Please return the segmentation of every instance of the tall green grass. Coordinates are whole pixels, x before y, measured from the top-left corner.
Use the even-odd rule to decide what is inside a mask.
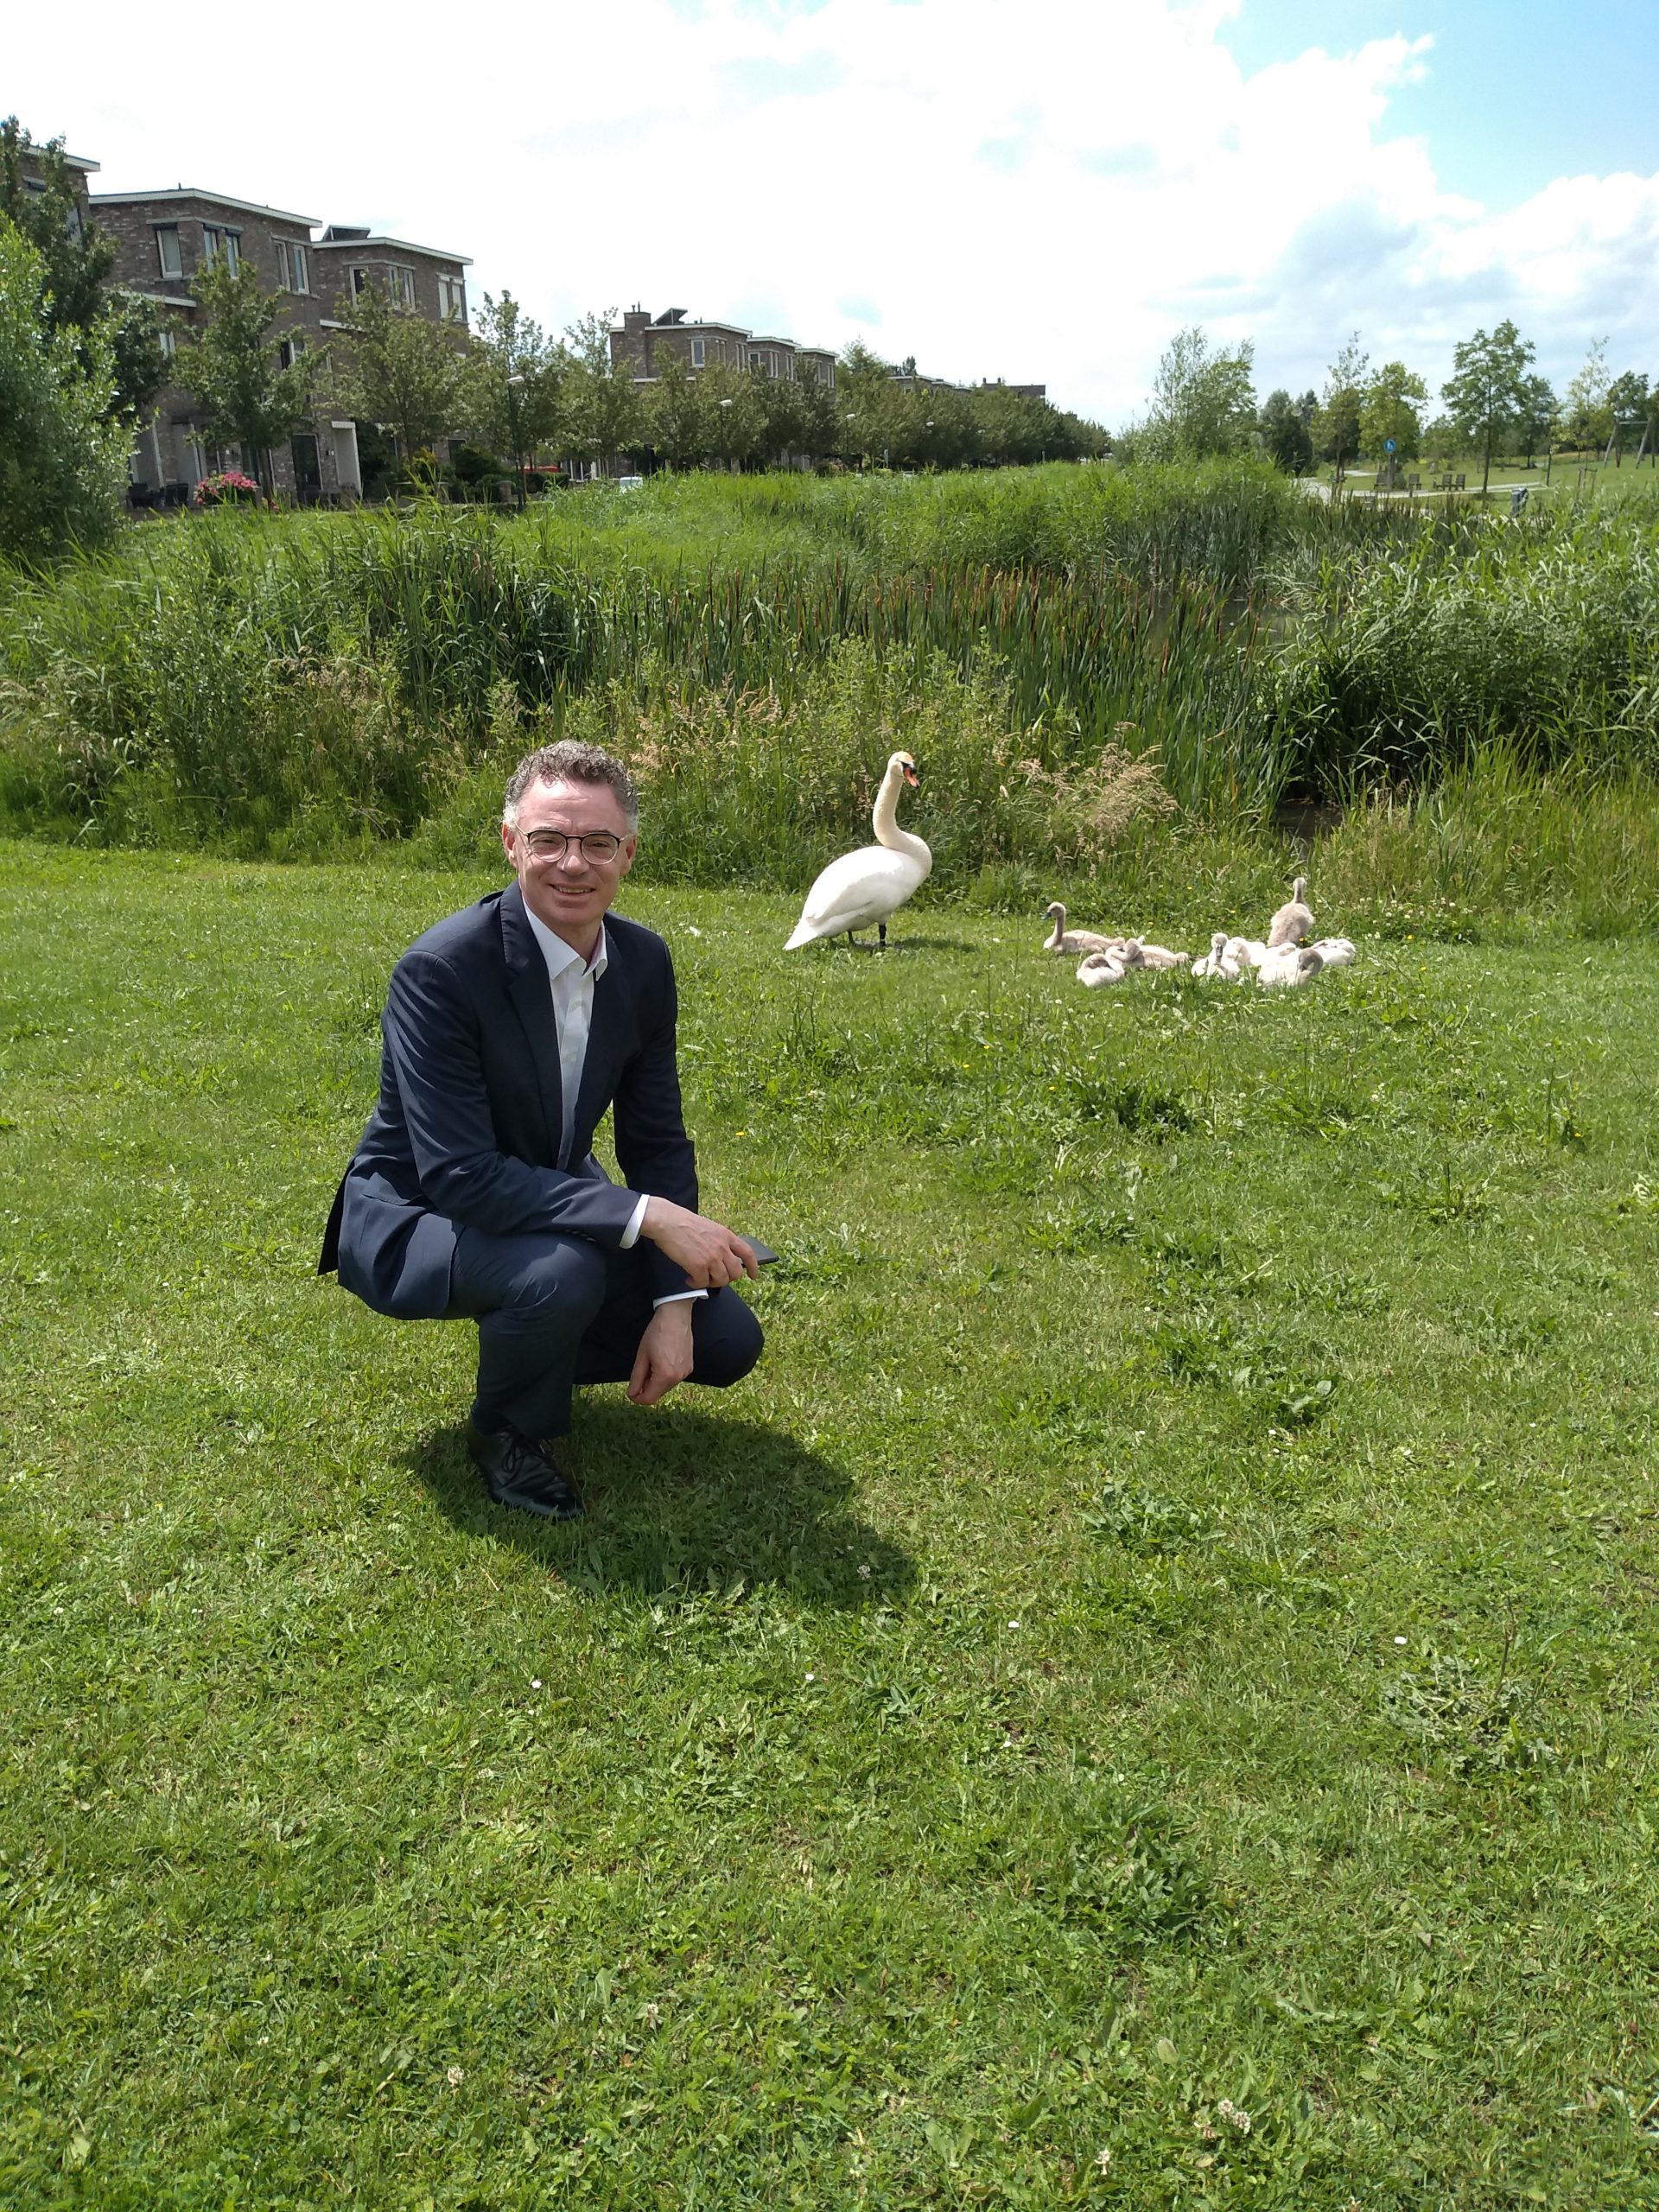
[[[928,751],[940,884],[1028,886],[1058,873],[1110,882],[1119,861],[1072,837],[1071,820],[1109,751],[1150,758],[1181,810],[1181,836],[1262,834],[1286,798],[1363,803],[1398,826],[1437,804],[1470,822],[1494,789],[1488,756],[1593,810],[1636,804],[1653,764],[1659,683],[1659,525],[1651,500],[1522,518],[1323,500],[1255,466],[1186,469],[1053,468],[937,479],[697,478],[559,497],[520,519],[448,508],[285,518],[225,515],[135,530],[115,550],[41,576],[0,576],[0,821],[104,843],[195,841],[278,856],[422,835],[434,849],[469,842],[516,748],[569,726],[605,733],[656,763],[655,865],[680,880],[773,879],[779,856],[857,832],[869,781],[892,743]]]
[[[1046,556],[1024,523],[1040,512],[1039,487],[1014,486],[996,551],[1020,539],[1022,566],[976,558],[969,510],[922,486],[917,514],[886,487],[870,495],[872,539],[909,532],[908,547],[842,558],[833,523],[858,514],[856,486],[783,484],[771,497],[811,516],[826,543],[818,556],[785,532],[786,556],[691,569],[661,518],[708,501],[677,491],[591,504],[601,524],[575,544],[588,509],[518,525],[454,510],[270,524],[235,516],[160,533],[51,582],[16,582],[0,606],[7,686],[3,799],[16,819],[68,819],[117,839],[155,830],[162,795],[194,829],[244,838],[329,811],[370,835],[404,834],[486,737],[502,685],[525,711],[562,720],[572,700],[620,684],[702,686],[726,699],[767,690],[788,702],[804,677],[852,639],[917,683],[922,670],[998,664],[1008,715],[1020,726],[1061,723],[1096,750],[1130,723],[1185,804],[1266,804],[1274,779],[1248,737],[1250,662],[1262,627],[1239,564],[1261,559],[1274,514],[1282,534],[1313,512],[1254,471],[1178,487],[1167,501],[1064,499]],[[734,488],[735,536],[752,533],[753,493]],[[945,526],[967,551],[953,559],[929,551]]]
[[[1322,565],[1295,600],[1297,618],[1270,663],[1265,687],[1281,755],[1292,778],[1326,792],[1433,779],[1497,740],[1534,766],[1656,760],[1659,734],[1659,535],[1652,518],[1625,508],[1522,522],[1487,518],[1469,523],[1454,540],[1428,531],[1404,547]]]

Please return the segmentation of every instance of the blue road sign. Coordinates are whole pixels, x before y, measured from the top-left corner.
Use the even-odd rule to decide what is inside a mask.
[[[1385,440],[1385,452],[1391,454],[1396,450],[1396,442],[1394,438],[1390,437]]]

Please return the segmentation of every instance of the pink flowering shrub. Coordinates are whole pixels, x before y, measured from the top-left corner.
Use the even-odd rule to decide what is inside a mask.
[[[203,507],[245,502],[257,504],[262,496],[257,484],[243,473],[234,470],[226,470],[207,476],[196,486],[194,496],[194,504]]]

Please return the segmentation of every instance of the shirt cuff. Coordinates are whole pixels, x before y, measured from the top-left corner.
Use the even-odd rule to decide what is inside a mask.
[[[709,1294],[705,1289],[696,1288],[677,1294],[670,1294],[653,1299],[653,1310],[672,1302],[688,1302],[706,1299]]]
[[[638,1241],[649,1201],[649,1194],[643,1194],[639,1198],[620,1238],[620,1249],[626,1250],[632,1249]]]

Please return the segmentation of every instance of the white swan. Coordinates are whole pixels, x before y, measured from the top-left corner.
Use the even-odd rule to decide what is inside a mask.
[[[1223,971],[1223,963],[1228,933],[1224,930],[1213,932],[1209,952],[1192,963],[1191,972],[1195,978],[1209,978],[1220,976]]]
[[[1307,984],[1320,972],[1325,963],[1319,953],[1313,948],[1288,944],[1270,948],[1266,959],[1256,965],[1255,981],[1261,988],[1298,988]]]
[[[920,773],[909,753],[897,751],[890,757],[872,813],[876,843],[836,858],[821,872],[808,892],[799,920],[784,949],[792,949],[844,932],[853,943],[852,931],[874,925],[885,947],[887,918],[915,893],[931,870],[931,853],[925,841],[896,827],[896,805],[901,785],[918,785]]]
[[[1173,950],[1156,944],[1147,944],[1142,938],[1129,940],[1136,957],[1129,960],[1128,964],[1154,970],[1168,970],[1188,963],[1192,957],[1187,952]]]
[[[1230,942],[1225,931],[1213,931],[1210,953],[1193,963],[1190,971],[1194,977],[1228,980],[1235,982],[1242,980],[1244,970],[1240,962],[1230,950]]]
[[[1125,966],[1114,951],[1098,950],[1088,952],[1077,969],[1077,980],[1086,988],[1098,988],[1122,982],[1126,973]]]
[[[1046,951],[1059,954],[1117,950],[1124,942],[1122,938],[1085,930],[1068,929],[1066,925],[1066,909],[1062,903],[1054,900],[1045,911],[1043,919],[1053,921],[1053,931],[1042,948]]]
[[[1324,967],[1337,967],[1354,964],[1357,956],[1357,947],[1352,940],[1339,937],[1316,941],[1312,949],[1319,953]]]
[[[1258,968],[1268,955],[1268,947],[1262,942],[1235,935],[1228,939],[1225,950],[1225,957],[1236,964],[1241,972]]]
[[[1271,920],[1267,941],[1269,949],[1299,943],[1311,935],[1313,926],[1313,915],[1306,902],[1306,879],[1300,876],[1294,880],[1292,899],[1275,912]]]

